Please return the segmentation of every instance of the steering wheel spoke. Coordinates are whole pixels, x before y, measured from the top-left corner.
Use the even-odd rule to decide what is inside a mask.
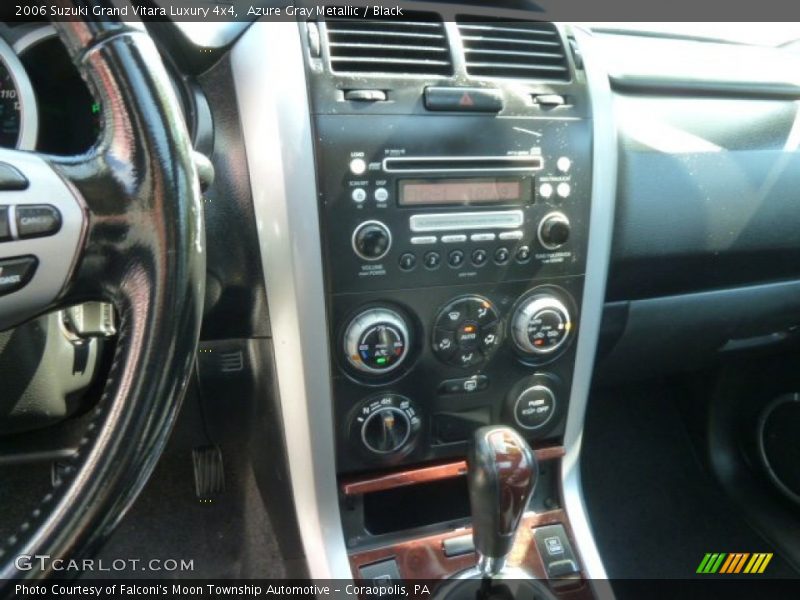
[[[45,158],[36,154],[0,149],[0,331],[9,328],[65,302],[69,303],[65,293],[80,256],[88,221],[87,210],[75,188],[59,174]]]

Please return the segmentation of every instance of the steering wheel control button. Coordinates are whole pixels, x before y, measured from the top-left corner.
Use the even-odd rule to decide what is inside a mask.
[[[350,172],[355,175],[361,175],[365,173],[367,169],[367,164],[363,159],[359,158],[355,158],[350,161],[349,166]]]
[[[432,270],[439,268],[441,261],[441,257],[439,253],[435,252],[427,252],[424,256],[424,264],[427,269]]]
[[[354,318],[347,327],[344,337],[344,351],[350,365],[360,372],[377,375],[388,373],[397,368],[408,356],[410,337],[409,328],[405,320],[399,313],[387,308],[375,308],[364,311]]]
[[[351,194],[351,197],[354,202],[358,204],[362,204],[366,200],[367,196],[367,192],[362,188],[354,188]]]
[[[0,296],[6,295],[16,291],[24,287],[32,278],[36,270],[38,263],[37,257],[29,256],[25,256],[11,259],[0,260]]]
[[[0,191],[19,191],[27,189],[29,185],[28,181],[22,173],[14,167],[6,163],[0,163]]]
[[[463,251],[459,250],[454,250],[449,253],[448,258],[448,263],[451,267],[456,268],[461,267],[464,261],[465,257]]]
[[[517,308],[512,318],[512,334],[518,350],[530,356],[540,356],[551,355],[563,346],[569,338],[572,327],[571,318],[568,310],[562,301],[547,292],[528,297]]]
[[[0,206],[0,242],[8,241],[12,238],[11,234],[9,218],[9,208],[6,206]]]
[[[399,265],[402,270],[406,271],[410,271],[414,269],[416,265],[416,256],[412,253],[405,253],[401,255],[399,261]]]
[[[21,239],[40,237],[52,235],[56,233],[60,230],[62,222],[61,215],[57,208],[50,205],[18,205],[15,209],[16,223],[18,235]]]
[[[571,231],[571,226],[569,220],[563,213],[557,212],[552,212],[545,216],[541,222],[538,229],[538,238],[540,243],[545,249],[554,250],[566,244],[569,239]]]
[[[482,249],[477,249],[473,251],[471,258],[473,265],[477,266],[481,266],[485,264],[487,259],[487,252]]]
[[[389,193],[387,189],[382,187],[378,187],[374,192],[374,198],[376,202],[382,203],[386,202],[389,198]]]
[[[462,367],[468,367],[483,363],[500,344],[499,315],[490,301],[479,296],[470,296],[457,299],[447,304],[439,313],[435,323],[432,347],[436,356],[445,363]]]
[[[379,260],[387,254],[391,246],[392,240],[391,233],[387,226],[378,221],[367,221],[360,224],[354,231],[352,240],[353,248],[357,255],[365,260],[374,261]]]
[[[555,411],[556,402],[555,395],[549,388],[543,385],[534,385],[523,391],[518,397],[515,403],[514,410],[514,417],[517,424],[521,427],[528,430],[540,429],[549,422]]]
[[[489,384],[489,380],[487,376],[483,375],[477,375],[472,377],[445,380],[439,385],[438,390],[440,394],[470,394],[487,389]]]

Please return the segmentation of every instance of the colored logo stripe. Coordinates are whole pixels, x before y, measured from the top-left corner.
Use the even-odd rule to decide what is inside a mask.
[[[696,571],[699,574],[738,574],[742,573],[749,574],[762,574],[773,557],[773,553],[706,553]]]

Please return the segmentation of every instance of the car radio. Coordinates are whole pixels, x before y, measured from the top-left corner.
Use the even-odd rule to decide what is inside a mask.
[[[575,339],[578,331],[590,208],[590,123],[584,119],[498,118],[475,115],[316,115],[318,176],[334,376],[333,386],[337,432],[337,461],[340,472],[461,455],[472,430],[490,423],[510,423],[532,440],[554,440],[561,434],[574,363]]]

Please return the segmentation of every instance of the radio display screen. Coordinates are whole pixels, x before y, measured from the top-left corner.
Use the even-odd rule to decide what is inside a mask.
[[[522,181],[518,178],[493,178],[476,178],[408,180],[400,180],[398,202],[399,206],[454,205],[489,204],[498,204],[517,203],[522,201],[523,191]]]

